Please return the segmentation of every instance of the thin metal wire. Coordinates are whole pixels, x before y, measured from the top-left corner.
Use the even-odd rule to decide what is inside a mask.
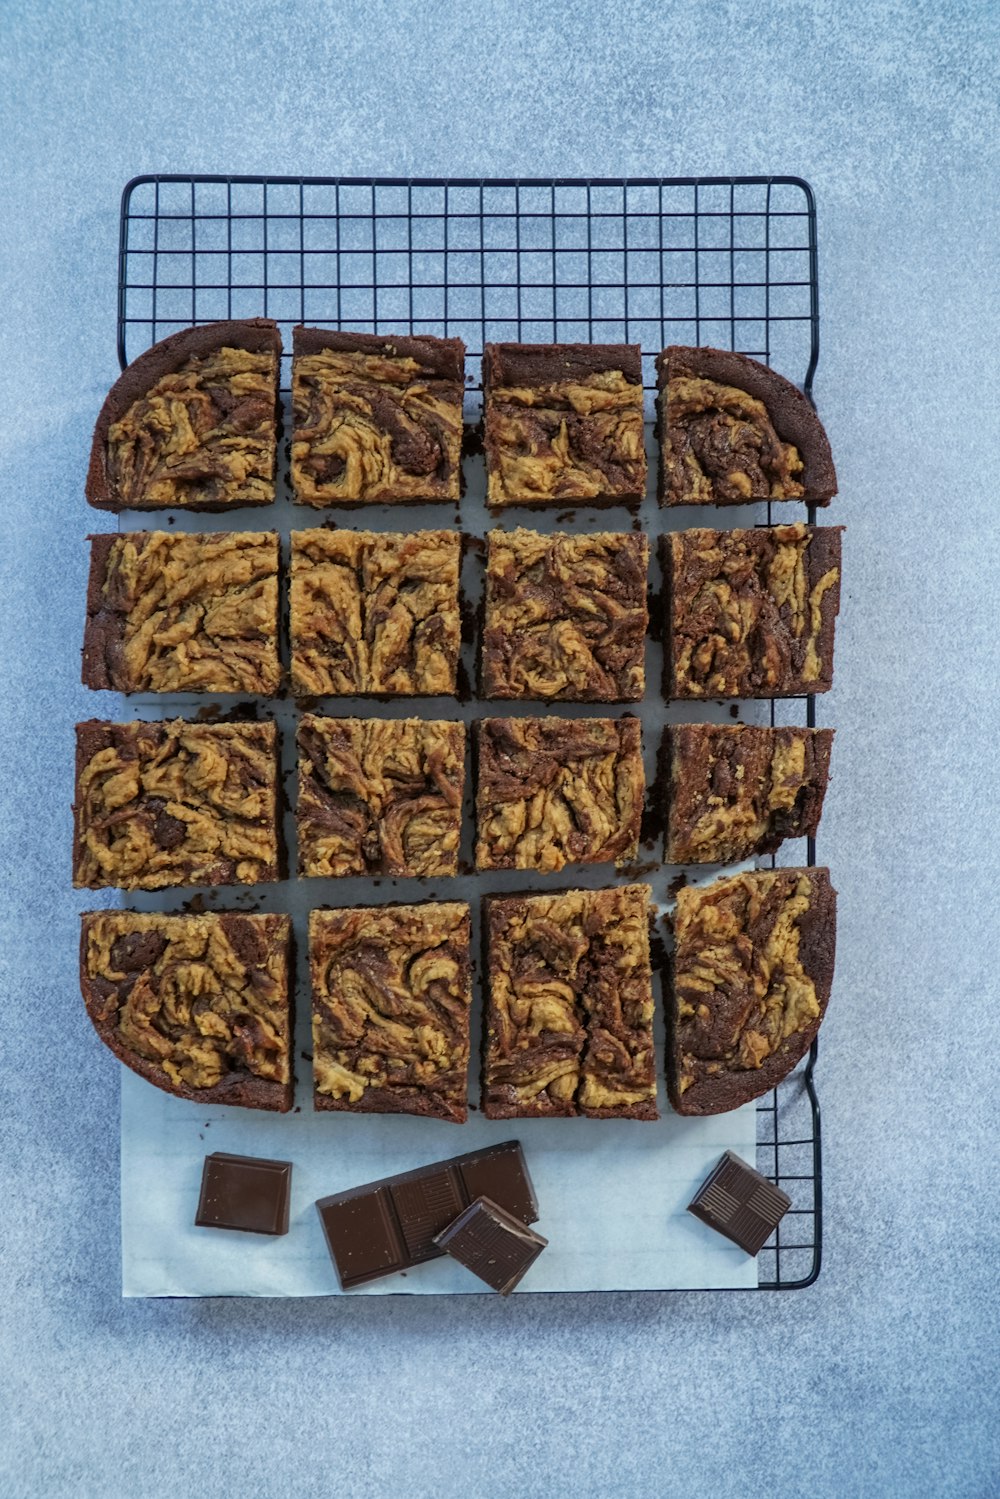
[[[388,305],[407,309],[395,322],[400,331],[461,331],[474,360],[487,340],[529,337],[537,325],[555,340],[591,340],[642,342],[647,356],[671,342],[730,342],[751,328],[758,347],[739,350],[769,362],[780,327],[783,371],[809,394],[820,350],[815,206],[810,186],[799,178],[480,179],[187,176],[167,174],[134,178],[124,189],[121,208],[117,337],[121,366],[170,331],[217,316],[214,300],[198,294],[224,293],[227,317],[288,306],[284,293],[295,292],[296,317],[320,326],[375,327]],[[822,1238],[821,1116],[814,1082],[815,1043],[805,1066],[758,1104],[758,1165],[775,1183],[793,1188],[794,1206],[759,1260],[761,1288],[786,1289],[810,1285],[820,1271]],[[736,226],[764,219],[764,276],[747,268],[760,259],[740,253]],[[271,270],[271,252],[292,263],[282,223],[298,219],[298,285]],[[776,311],[773,292],[780,288],[807,291],[807,311]],[[630,250],[649,249],[660,279],[631,276]],[[515,275],[487,280],[487,258],[513,262]],[[737,294],[764,290],[764,313],[737,306]],[[490,303],[489,292],[498,288],[514,292],[513,312]],[[380,263],[391,258],[406,280],[382,280]],[[197,230],[225,222],[225,245]],[[261,278],[241,279],[250,255],[262,265]],[[203,194],[215,185],[225,187],[225,210]],[[405,240],[386,232],[384,258],[380,228],[405,223]],[[804,698],[806,722],[815,724],[815,700]],[[658,316],[637,295],[652,288]],[[295,208],[273,189],[296,188]],[[370,303],[371,316],[357,318],[359,295]],[[293,318],[278,318],[287,347]],[[362,255],[369,258],[371,275],[356,276]],[[179,197],[164,201],[164,193],[188,190],[189,206]],[[675,277],[675,268],[693,262],[694,275]],[[175,279],[187,256],[190,281]],[[781,277],[772,277],[773,256],[780,252]],[[808,863],[815,861],[815,840],[808,839]],[[728,278],[716,270],[728,252]],[[260,208],[243,194],[260,190]],[[652,190],[651,208],[639,190]],[[318,207],[305,194],[323,194]],[[360,211],[357,189],[368,194]],[[147,299],[136,311],[132,295]]]

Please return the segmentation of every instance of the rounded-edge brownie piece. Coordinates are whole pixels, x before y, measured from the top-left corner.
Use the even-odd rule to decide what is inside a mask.
[[[298,324],[293,330],[293,358],[326,350],[348,353],[383,354],[389,357],[412,359],[424,373],[433,378],[464,383],[465,344],[461,339],[414,335],[374,334],[322,329]]]
[[[117,511],[130,507],[115,495],[107,466],[107,447],[109,430],[158,380],[179,370],[188,359],[207,355],[227,346],[253,353],[272,352],[280,358],[282,343],[277,324],[272,318],[254,318],[242,320],[227,320],[183,329],[156,343],[129,364],[111,388],[103,404],[95,426],[85,487],[86,500],[95,508]],[[231,508],[223,503],[208,503],[185,507],[194,510],[215,511]],[[276,393],[275,424],[276,445],[281,400]]]
[[[788,379],[766,365],[743,354],[709,347],[669,346],[656,358],[658,427],[661,446],[661,462],[658,480],[660,504],[667,504],[667,467],[662,455],[667,435],[667,423],[664,396],[669,379],[678,371],[743,391],[766,407],[778,438],[795,445],[803,464],[801,481],[804,492],[799,498],[805,503],[826,506],[837,492],[837,478],[829,441],[823,425],[810,400]],[[716,504],[745,502],[748,497],[731,501],[714,500]]]
[[[669,993],[667,1005],[667,1088],[671,1105],[678,1114],[692,1116],[710,1115],[731,1111],[772,1091],[794,1068],[810,1049],[826,1014],[832,986],[836,941],[836,897],[827,868],[778,868],[774,870],[758,870],[728,877],[707,886],[689,886],[678,893],[678,906],[671,921],[676,935],[680,904],[719,892],[722,887],[749,881],[756,883],[787,882],[804,878],[809,884],[809,903],[796,924],[798,935],[798,963],[805,978],[811,982],[818,1012],[803,1025],[783,1037],[776,1048],[756,1067],[742,1067],[699,1078],[681,1090],[682,1037],[678,993],[678,951],[671,954]],[[751,998],[743,1002],[744,1022],[755,1001]],[[749,962],[757,955],[753,949]]]
[[[217,921],[239,957],[238,946],[246,941],[243,934],[261,922],[267,923],[275,940],[283,946],[282,972],[285,989],[288,1072],[287,1081],[262,1077],[247,1070],[241,1073],[234,1072],[207,1088],[196,1088],[172,1079],[154,1059],[144,1057],[122,1041],[111,1015],[118,1013],[114,984],[88,973],[88,942],[95,923],[114,916],[142,916],[161,922],[186,921],[195,917],[182,912],[169,913],[105,910],[82,913],[79,961],[80,985],[85,1008],[98,1037],[122,1064],[165,1093],[201,1104],[215,1104],[285,1113],[293,1107],[295,1078],[292,1060],[295,1024],[294,935],[290,916],[280,913],[250,913],[223,911],[197,914],[203,920]],[[155,962],[150,949],[136,957]]]

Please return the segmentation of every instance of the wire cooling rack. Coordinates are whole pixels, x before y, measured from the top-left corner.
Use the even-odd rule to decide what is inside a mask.
[[[118,299],[118,355],[123,368],[150,344],[194,323],[265,315],[278,320],[287,350],[295,323],[360,331],[432,333],[464,339],[473,368],[487,341],[641,343],[648,416],[652,417],[655,354],[668,343],[729,347],[774,365],[810,394],[819,348],[816,218],[812,190],[794,177],[619,179],[373,179],[157,175],[136,177],[124,189],[121,208]],[[815,1044],[804,1066],[758,1104],[757,1167],[790,1194],[792,1207],[758,1262],[761,1289],[796,1289],[812,1284],[820,1272],[822,1238],[821,1116],[813,1076],[817,1053]],[[477,417],[481,391],[473,385],[467,393],[467,418]],[[771,722],[796,706],[771,704]],[[814,724],[814,700],[804,699],[806,722]]]

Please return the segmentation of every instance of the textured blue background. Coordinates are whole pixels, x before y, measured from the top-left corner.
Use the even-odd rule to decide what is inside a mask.
[[[1000,1492],[997,1268],[997,611],[997,7],[792,0],[768,6],[702,3],[324,3],[9,2],[2,9],[0,428],[3,824],[2,988],[3,1295],[0,1299],[0,1491],[5,1495],[230,1495],[246,1485],[267,1495],[610,1496],[990,1496]],[[826,1130],[827,1258],[820,1284],[802,1295],[483,1299],[444,1303],[121,1303],[117,1289],[117,1074],[88,1034],[73,971],[78,899],[67,892],[70,724],[93,709],[76,682],[87,514],[81,491],[90,424],[112,376],[117,194],[132,173],[161,170],[417,174],[792,172],[810,177],[819,196],[824,349],[816,388],[843,481],[834,519],[847,521],[845,610],[829,716],[841,729],[823,847],[841,891],[841,959],[819,1072]]]

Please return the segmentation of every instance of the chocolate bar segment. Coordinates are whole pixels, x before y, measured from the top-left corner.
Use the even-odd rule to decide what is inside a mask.
[[[487,1198],[479,1197],[437,1237],[436,1244],[503,1296],[512,1292],[549,1242]]]
[[[288,1233],[292,1162],[219,1153],[213,1153],[205,1158],[199,1203],[195,1221],[196,1226],[229,1229],[275,1236]]]
[[[476,1197],[486,1194],[517,1221],[526,1223],[538,1220],[537,1202],[519,1143],[512,1140],[319,1199],[316,1204],[334,1267],[344,1290],[444,1255],[435,1240]]]
[[[778,1187],[732,1152],[728,1150],[689,1204],[688,1211],[753,1256],[758,1254],[790,1207],[791,1199]]]

